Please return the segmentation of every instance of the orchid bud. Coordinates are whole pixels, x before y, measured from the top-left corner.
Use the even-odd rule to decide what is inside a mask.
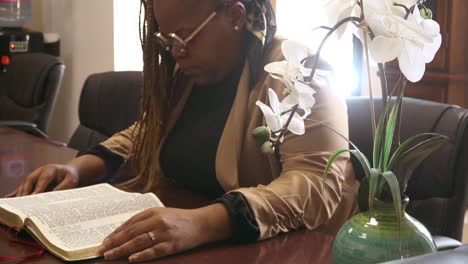
[[[262,126],[255,128],[253,131],[253,135],[256,141],[260,146],[271,139],[271,133],[270,129],[264,126]]]
[[[427,8],[424,8],[420,9],[420,14],[422,18],[427,19],[431,19],[433,18],[433,14],[431,10]]]
[[[269,155],[274,153],[275,149],[272,142],[268,141],[266,142],[264,142],[261,146],[261,153]]]

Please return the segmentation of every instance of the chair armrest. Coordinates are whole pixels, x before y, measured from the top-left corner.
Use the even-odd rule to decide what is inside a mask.
[[[0,126],[6,126],[22,131],[41,138],[45,139],[49,142],[63,147],[67,147],[67,143],[51,140],[50,140],[46,134],[38,128],[36,124],[30,122],[20,121],[0,121]]]
[[[6,126],[14,128],[28,133],[38,137],[47,139],[48,137],[47,135],[38,128],[36,124],[30,122],[20,121],[0,121],[0,126]]]
[[[458,247],[462,245],[460,241],[453,239],[449,237],[441,236],[433,236],[433,239],[436,245],[437,251],[443,251],[453,249]]]

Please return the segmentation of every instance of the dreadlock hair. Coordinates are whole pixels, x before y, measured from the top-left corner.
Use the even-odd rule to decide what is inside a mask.
[[[120,185],[124,188],[139,187],[144,184],[143,191],[148,191],[158,183],[159,147],[163,136],[166,132],[170,110],[176,103],[181,91],[176,91],[176,85],[183,77],[180,72],[174,73],[175,62],[171,55],[157,45],[154,36],[154,32],[159,32],[159,26],[153,15],[153,0],[141,0],[139,25],[140,39],[143,52],[143,87],[141,100],[139,121],[135,125],[132,136],[133,144],[132,157],[138,173],[136,177]],[[249,52],[247,54],[252,71],[251,75],[254,80],[263,67],[261,59],[263,54],[263,43],[259,46],[254,36],[247,36]],[[271,22],[272,28],[267,25],[262,25],[268,27],[265,44],[273,39],[276,29],[273,12],[269,0],[241,0],[247,10],[266,6],[267,12],[266,19]]]

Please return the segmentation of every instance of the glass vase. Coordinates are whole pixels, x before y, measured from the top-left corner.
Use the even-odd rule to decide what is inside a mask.
[[[340,230],[334,242],[333,255],[333,263],[339,264],[344,263],[375,263],[406,258],[419,255],[436,252],[436,247],[430,233],[425,226],[405,212],[407,199],[401,207],[404,213],[401,228],[398,223],[398,217],[392,202],[384,202],[376,200],[373,207],[372,214],[368,211],[359,214],[351,218]]]

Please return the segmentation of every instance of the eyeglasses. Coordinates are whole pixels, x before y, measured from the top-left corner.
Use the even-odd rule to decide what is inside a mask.
[[[161,48],[162,48],[166,51],[170,51],[174,47],[178,53],[182,53],[186,52],[186,47],[191,40],[214,18],[218,12],[214,11],[188,36],[188,37],[184,39],[176,34],[171,32],[167,37],[162,34],[163,33],[157,32],[154,34]]]

